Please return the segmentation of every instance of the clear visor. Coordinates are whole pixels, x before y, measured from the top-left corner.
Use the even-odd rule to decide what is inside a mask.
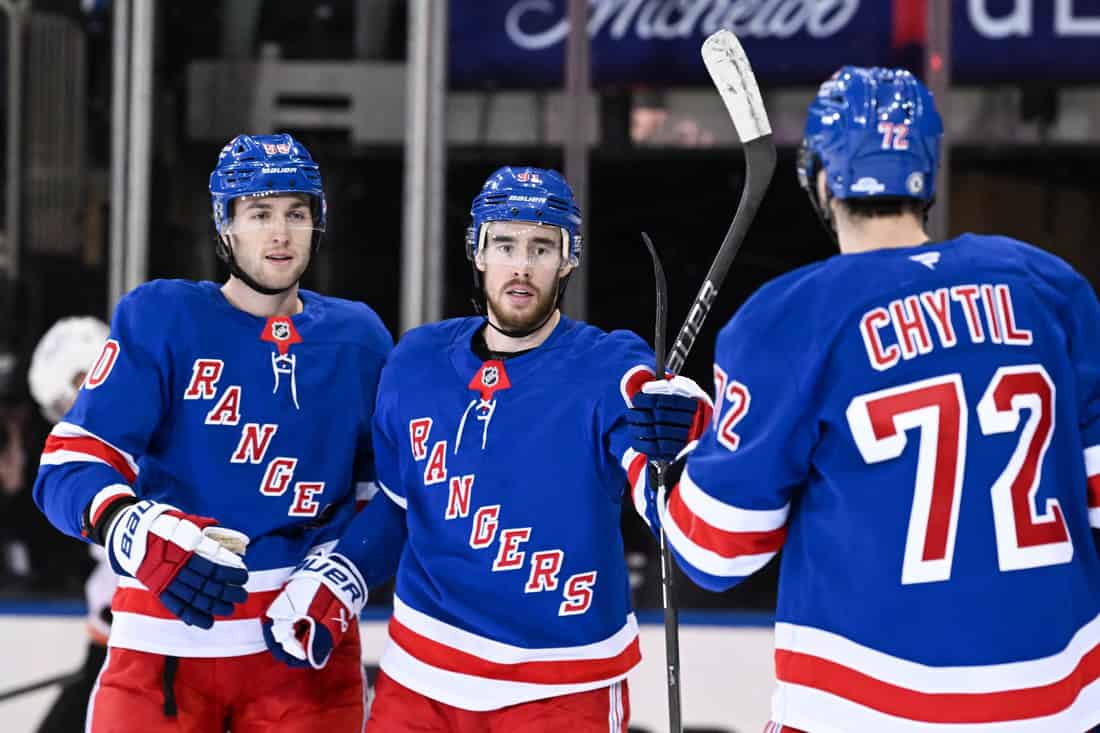
[[[563,257],[565,233],[557,226],[515,221],[490,222],[482,228],[477,259],[483,265],[501,265],[516,268],[528,267],[539,270],[557,270],[563,267],[566,261]]]
[[[224,233],[229,234],[239,234],[260,232],[271,233],[302,234],[325,231],[316,217],[312,196],[289,194],[242,198],[231,202],[232,214]]]

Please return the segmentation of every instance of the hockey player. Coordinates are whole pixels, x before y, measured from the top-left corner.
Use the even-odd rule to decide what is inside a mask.
[[[798,169],[800,180],[843,254],[784,275],[761,288],[721,331],[716,345],[716,419],[688,458],[678,484],[660,506],[660,521],[679,563],[702,587],[725,590],[765,564],[783,546],[775,636],[777,680],[770,730],[907,732],[924,731],[1085,731],[1100,720],[1100,561],[1090,527],[1100,527],[1100,307],[1089,283],[1054,255],[1006,237],[967,234],[945,241],[930,241],[923,224],[933,196],[942,125],[928,90],[907,71],[845,67],[823,84],[810,107]],[[650,420],[681,399],[655,383],[643,389],[660,394]]]
[[[382,375],[373,436],[382,496],[365,509],[333,552],[301,567],[268,610],[274,654],[320,667],[363,604],[367,589],[397,570],[394,610],[368,726],[371,733],[414,731],[626,731],[629,714],[625,677],[640,660],[637,623],[631,609],[620,527],[621,504],[627,483],[642,498],[646,458],[629,448],[628,407],[638,385],[652,378],[653,353],[640,338],[624,330],[608,333],[562,316],[558,307],[571,271],[579,263],[581,215],[568,184],[556,171],[506,166],[492,174],[473,203],[467,246],[481,316],[450,320],[409,331],[394,350]]]
[[[352,627],[323,673],[288,668],[266,654],[259,618],[295,566],[309,551],[332,546],[355,512],[356,497],[367,498],[373,479],[370,439],[374,389],[392,340],[369,307],[299,289],[299,281],[319,246],[327,217],[319,169],[302,145],[284,135],[238,136],[223,148],[210,180],[218,252],[232,273],[225,283],[156,280],[136,288],[118,303],[109,338],[87,376],[73,408],[53,429],[43,453],[34,496],[53,523],[66,533],[104,545],[111,568],[122,577],[114,600],[109,652],[89,707],[89,731],[360,731],[365,713],[357,627]]]
[[[71,407],[90,367],[100,352],[109,335],[109,326],[93,316],[63,318],[48,329],[34,349],[28,373],[30,390],[43,415],[50,424],[56,424]],[[88,610],[86,622],[88,641],[84,662],[79,673],[65,685],[38,728],[39,732],[84,730],[89,697],[100,669],[105,659],[110,625],[110,604],[117,585],[117,578],[107,562],[102,546],[91,545],[89,549],[97,564],[85,582],[85,594]]]

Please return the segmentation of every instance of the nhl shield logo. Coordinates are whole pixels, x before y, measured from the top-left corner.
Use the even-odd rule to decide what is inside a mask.
[[[290,328],[288,323],[284,321],[277,321],[272,324],[272,334],[275,339],[279,341],[285,341],[289,339],[290,335]]]
[[[495,393],[511,388],[510,380],[503,362],[497,358],[483,363],[473,375],[467,388],[479,392],[483,401],[488,401],[493,399]]]

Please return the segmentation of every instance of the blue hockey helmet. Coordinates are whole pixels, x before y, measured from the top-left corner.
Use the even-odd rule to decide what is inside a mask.
[[[574,266],[578,264],[582,252],[581,213],[571,188],[562,175],[556,171],[532,167],[517,167],[505,166],[494,172],[486,181],[471,205],[472,223],[466,232],[466,257],[473,262],[484,241],[486,225],[494,221],[525,221],[559,227],[562,233],[563,259]]]
[[[231,272],[255,290],[267,294],[282,292],[261,286],[238,267],[227,237],[233,217],[232,202],[236,198],[296,193],[309,196],[313,219],[312,251],[316,254],[326,224],[327,210],[319,168],[303,145],[287,133],[269,135],[238,135],[223,147],[209,180],[214,222],[217,232],[217,254],[227,263]]]
[[[930,93],[923,83],[906,70],[844,66],[821,85],[809,109],[797,165],[800,184],[807,192],[819,213],[828,220],[827,204],[817,200],[816,175],[821,168],[826,172],[828,194],[838,199],[914,199],[931,204],[934,198],[934,182],[939,159],[943,125]]]

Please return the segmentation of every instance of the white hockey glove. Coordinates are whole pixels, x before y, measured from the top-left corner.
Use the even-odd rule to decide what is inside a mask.
[[[273,656],[292,667],[310,666],[316,670],[324,667],[334,649],[358,618],[367,598],[367,587],[359,571],[349,559],[338,553],[309,555],[291,575],[283,589],[269,607],[263,620],[264,639]]]
[[[168,610],[187,624],[205,628],[211,628],[215,616],[231,614],[234,604],[244,602],[248,596],[244,586],[248,578],[248,570],[236,550],[243,554],[249,538],[243,533],[217,526],[214,519],[186,514],[171,505],[144,500],[124,506],[110,518],[106,534],[105,548],[111,567],[117,574],[135,578],[156,595]]]

